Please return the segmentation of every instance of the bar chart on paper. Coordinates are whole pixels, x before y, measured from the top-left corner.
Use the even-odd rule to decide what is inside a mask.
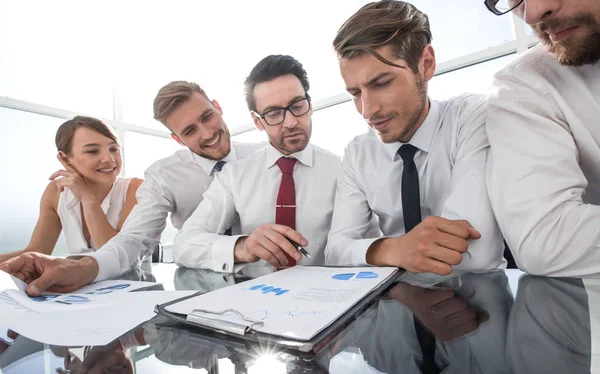
[[[198,309],[207,311],[204,317],[234,323],[245,323],[240,317],[234,313],[214,314],[230,309],[235,310],[248,319],[263,323],[252,327],[256,331],[262,332],[299,340],[309,340],[332,323],[355,304],[391,277],[398,270],[394,268],[339,268],[297,266],[236,285],[191,298],[168,306],[167,311],[183,315],[187,315]]]

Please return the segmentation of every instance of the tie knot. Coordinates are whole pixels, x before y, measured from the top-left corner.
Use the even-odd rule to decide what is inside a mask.
[[[405,144],[399,148],[398,153],[402,159],[404,163],[409,163],[414,161],[414,156],[416,152],[418,149],[414,146],[410,144]]]
[[[213,168],[214,171],[219,172],[221,171],[223,167],[226,163],[225,161],[218,161]]]
[[[297,159],[293,158],[281,157],[277,162],[277,164],[283,174],[293,174],[293,170],[294,166],[297,161]]]

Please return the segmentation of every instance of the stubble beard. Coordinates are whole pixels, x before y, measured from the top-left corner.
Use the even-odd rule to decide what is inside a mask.
[[[421,116],[428,102],[427,95],[427,86],[424,78],[417,74],[416,79],[416,85],[414,93],[415,93],[419,100],[418,105],[409,113],[407,123],[398,135],[387,133],[377,133],[381,141],[388,144],[390,143],[401,142],[405,143],[409,141],[416,131],[416,130],[420,125]]]

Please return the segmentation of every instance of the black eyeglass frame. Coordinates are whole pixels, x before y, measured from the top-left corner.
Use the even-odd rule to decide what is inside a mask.
[[[304,115],[309,112],[312,106],[310,97],[307,93],[306,96],[291,103],[288,106],[280,108],[276,108],[269,110],[262,114],[252,111],[255,115],[261,119],[269,126],[275,126],[279,125],[285,121],[288,110],[294,117],[300,117]],[[283,117],[281,121],[275,124],[269,123],[265,116],[269,113],[278,110],[283,110]],[[308,109],[304,113],[300,114],[294,114],[291,108],[294,105],[303,100],[306,100],[308,103]]]
[[[510,9],[505,11],[501,11],[496,8],[491,2],[495,0],[484,0],[484,3],[488,10],[494,14],[498,16],[500,16],[508,13],[512,11],[518,7],[522,4],[524,0],[520,0],[515,6]]]

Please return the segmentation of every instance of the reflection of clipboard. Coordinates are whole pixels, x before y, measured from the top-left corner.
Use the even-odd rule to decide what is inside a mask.
[[[379,285],[351,307],[332,323],[319,332],[309,341],[303,341],[255,331],[254,327],[259,325],[261,321],[243,315],[237,311],[207,311],[210,313],[196,313],[202,310],[193,310],[188,315],[173,313],[165,309],[170,305],[204,294],[201,292],[160,305],[156,305],[155,312],[188,327],[207,332],[216,332],[226,336],[225,339],[239,342],[243,344],[252,343],[260,344],[261,346],[270,345],[276,345],[306,353],[311,352],[315,346],[321,345],[328,339],[342,331],[375,302],[379,296],[389,290],[401,273],[401,270]],[[239,323],[219,320],[218,316],[226,313],[239,316]],[[212,314],[216,318],[209,318]]]
[[[231,361],[243,364],[253,363],[256,359],[266,353],[277,357],[280,362],[293,363],[298,372],[313,372],[317,368],[317,372],[327,372],[328,363],[335,355],[351,345],[357,343],[358,339],[364,335],[366,328],[374,318],[374,313],[369,313],[377,309],[377,298],[372,304],[361,314],[355,314],[355,318],[349,319],[347,324],[342,324],[339,329],[334,331],[313,348],[311,352],[292,351],[283,346],[276,347],[254,344],[249,341],[228,336],[206,329],[189,328],[163,316],[158,316],[143,327],[148,328],[151,324],[158,334],[158,340],[168,335],[166,349],[161,349],[161,354],[155,355],[158,359],[172,365],[188,365],[198,362],[206,365],[211,355],[217,359],[228,357]],[[207,366],[193,366],[197,369],[205,369],[211,372]],[[286,352],[286,356],[278,356],[282,352]],[[154,348],[152,340],[147,342]]]

